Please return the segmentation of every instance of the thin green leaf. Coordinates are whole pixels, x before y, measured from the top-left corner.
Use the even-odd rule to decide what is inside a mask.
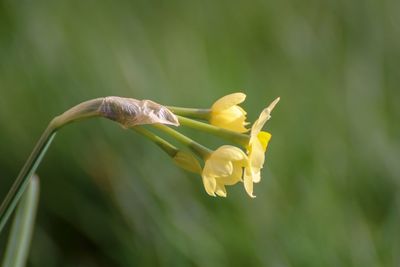
[[[32,234],[34,227],[36,213],[39,196],[39,180],[37,176],[33,175],[26,191],[25,191],[17,208],[15,217],[12,226],[6,249],[4,260],[2,266],[5,267],[21,267],[25,266],[30,246]]]

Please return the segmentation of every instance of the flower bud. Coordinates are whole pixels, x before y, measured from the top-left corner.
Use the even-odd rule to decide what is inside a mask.
[[[180,167],[186,170],[191,172],[200,174],[202,170],[202,169],[197,159],[191,154],[187,152],[182,151],[178,151],[174,157],[173,158],[174,162]]]

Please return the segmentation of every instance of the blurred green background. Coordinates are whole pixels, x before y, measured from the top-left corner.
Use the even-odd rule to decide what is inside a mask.
[[[218,97],[240,90],[248,95],[244,106],[252,123],[261,110],[277,96],[282,98],[267,126],[272,135],[262,182],[255,187],[256,199],[249,199],[241,185],[228,188],[228,198],[211,198],[204,191],[200,177],[185,172],[175,166],[166,154],[144,138],[109,121],[98,119],[68,126],[59,133],[38,172],[42,184],[39,210],[28,266],[278,266],[400,266],[400,123],[400,2],[396,0],[337,1],[295,0],[271,1],[22,1],[0,0],[0,199],[4,197],[37,140],[51,118],[78,103],[91,98],[113,95],[153,100],[168,105],[208,108]],[[197,131],[184,131],[214,148],[224,143]],[[0,238],[0,256],[4,250],[7,230]]]

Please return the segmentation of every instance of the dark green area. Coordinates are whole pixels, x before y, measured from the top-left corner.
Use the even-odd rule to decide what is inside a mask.
[[[159,148],[133,131],[121,129],[117,124],[100,119],[69,125],[59,133],[38,171],[42,186],[37,222],[28,267],[62,266],[285,266],[400,266],[400,260],[400,163],[400,2],[396,0],[372,1],[298,1],[292,0],[272,1],[27,1],[0,0],[0,200],[4,196],[35,143],[51,118],[78,103],[91,98],[113,95],[153,100],[168,105],[207,108],[219,97],[239,90],[248,95],[245,106],[251,122],[256,119],[260,111],[276,97],[281,95],[281,100],[266,128],[273,135],[262,180],[255,188],[256,200],[249,199],[241,185],[228,188],[228,198],[211,198],[204,191],[200,177],[179,170]],[[185,129],[188,134],[214,149],[224,143],[205,134]],[[0,255],[4,252],[5,231],[0,238]]]

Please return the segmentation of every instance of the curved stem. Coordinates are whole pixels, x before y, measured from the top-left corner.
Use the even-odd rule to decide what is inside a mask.
[[[55,137],[56,131],[53,120],[46,129],[43,133],[33,150],[28,159],[25,163],[18,176],[5,198],[0,207],[0,233],[4,226],[18,202],[26,188],[29,182],[29,178],[33,175],[41,161],[49,146]]]
[[[205,109],[187,108],[171,106],[166,107],[174,113],[174,114],[182,116],[189,117],[194,119],[209,120],[211,115],[211,109]]]
[[[205,160],[209,157],[212,152],[211,150],[200,144],[191,139],[177,131],[165,125],[159,124],[158,124],[153,125],[153,126],[165,132],[189,148],[195,153],[199,156],[203,158]]]
[[[0,207],[0,234],[1,232],[22,195],[25,190],[30,178],[35,172],[47,150],[54,138],[58,129],[72,122],[90,117],[101,116],[100,108],[103,102],[103,97],[83,102],[75,106],[53,119],[45,130],[36,144],[34,148],[6,196]]]
[[[146,100],[140,101],[135,99],[110,96],[112,97],[98,98],[83,102],[71,108],[62,114],[54,118],[43,133],[10,189],[0,207],[0,234],[26,187],[30,178],[36,170],[56,134],[57,130],[70,123],[84,119],[95,117],[103,117],[117,122],[126,128],[132,127],[141,124],[146,124],[161,123],[174,125],[178,125],[178,121],[176,117],[173,113],[163,106],[154,102]]]
[[[139,133],[148,138],[161,148],[163,150],[171,157],[175,157],[179,150],[177,148],[167,141],[153,133],[141,126],[137,126],[133,128],[133,130]]]

